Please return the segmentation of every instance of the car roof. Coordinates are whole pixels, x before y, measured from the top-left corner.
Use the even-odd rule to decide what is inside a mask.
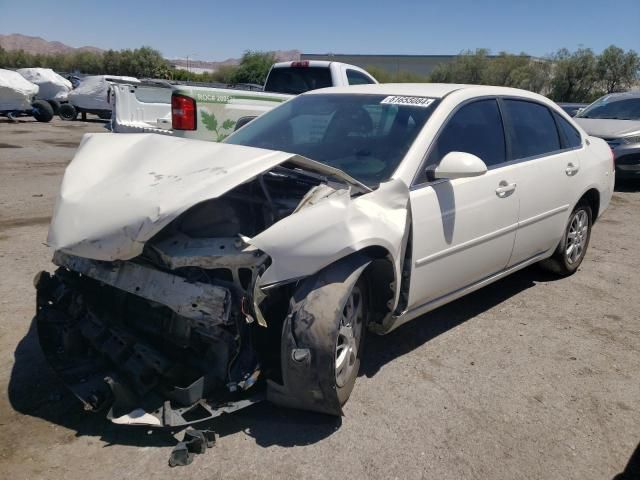
[[[636,90],[632,91],[622,92],[608,94],[601,97],[599,98],[613,98],[617,100],[629,99],[640,98],[640,90]]]
[[[305,95],[329,93],[333,94],[342,93],[416,96],[421,96],[435,98],[442,98],[453,92],[462,91],[471,96],[495,95],[514,96],[549,101],[545,97],[529,91],[507,87],[461,84],[427,83],[389,83],[385,84],[375,84],[357,85],[338,87],[332,87],[310,91],[303,94]]]
[[[273,64],[272,68],[276,69],[277,68],[287,68],[296,66],[296,64],[300,66],[305,63],[306,67],[328,67],[332,63],[336,63],[336,62],[321,60],[305,60],[301,61],[288,61],[278,62]]]

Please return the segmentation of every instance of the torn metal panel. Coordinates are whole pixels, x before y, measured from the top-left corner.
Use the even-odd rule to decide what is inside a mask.
[[[268,254],[272,260],[272,264],[260,278],[260,285],[264,286],[307,276],[349,254],[371,246],[384,247],[394,259],[395,279],[401,278],[402,246],[406,232],[409,197],[409,190],[402,181],[396,179],[382,184],[373,192],[354,198],[345,190],[338,190],[320,202],[308,205],[248,241]],[[396,288],[395,308],[399,292]]]
[[[127,425],[140,425],[157,426],[161,426],[161,423],[159,419],[146,412],[142,408],[137,408],[126,414],[110,419],[114,424]]]
[[[219,286],[187,281],[183,278],[130,262],[122,262],[115,265],[56,252],[52,261],[57,265],[65,267],[123,291],[166,306],[181,316],[196,320],[205,321],[213,323],[224,323],[228,322],[231,299],[230,291],[226,288]]]
[[[152,243],[152,248],[159,254],[163,264],[172,269],[191,266],[195,266],[209,269],[220,268],[245,267],[249,268],[255,266],[265,255],[255,247],[247,244],[239,237],[233,238],[192,238],[182,234],[177,234],[166,239]]]

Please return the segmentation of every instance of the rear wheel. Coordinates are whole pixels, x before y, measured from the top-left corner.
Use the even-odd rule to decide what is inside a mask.
[[[47,101],[41,100],[35,100],[32,104],[32,114],[35,119],[39,122],[50,122],[54,115],[53,110],[51,106]]]
[[[110,120],[112,116],[112,113],[110,112],[101,112],[97,114],[99,118],[105,120]]]
[[[575,273],[584,259],[589,243],[592,224],[592,212],[590,206],[585,202],[580,202],[574,209],[570,217],[563,237],[552,257],[540,263],[543,267],[561,276],[567,276]]]
[[[74,120],[77,118],[78,113],[74,106],[71,103],[68,103],[60,105],[58,112],[59,117],[63,120],[69,121]]]

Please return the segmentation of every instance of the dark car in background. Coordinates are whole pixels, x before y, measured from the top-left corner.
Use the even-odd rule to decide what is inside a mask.
[[[572,117],[574,117],[583,109],[590,104],[584,103],[558,103],[559,107]]]
[[[575,120],[588,134],[602,138],[608,143],[614,154],[617,178],[640,178],[640,91],[610,94],[600,98],[576,115]]]

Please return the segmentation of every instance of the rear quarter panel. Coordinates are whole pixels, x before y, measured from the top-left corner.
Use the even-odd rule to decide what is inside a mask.
[[[612,152],[608,144],[603,140],[599,138],[590,136],[586,138],[587,146],[581,153],[580,165],[582,174],[584,179],[584,192],[594,188],[598,190],[599,194],[599,204],[598,217],[604,212],[609,205],[614,190],[615,178],[615,172]]]

